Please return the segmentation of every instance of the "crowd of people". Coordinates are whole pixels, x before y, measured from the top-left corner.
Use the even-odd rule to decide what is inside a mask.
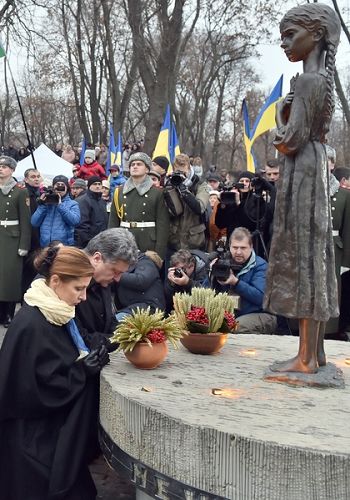
[[[23,184],[15,178],[16,161],[12,156],[0,155],[0,321],[8,330],[0,354],[0,453],[12,467],[0,469],[0,482],[11,499],[29,498],[44,499],[49,491],[49,498],[94,499],[96,492],[87,468],[88,462],[97,452],[98,376],[115,347],[109,340],[119,321],[138,307],[172,313],[174,293],[190,292],[193,287],[208,287],[239,296],[239,307],[235,312],[239,322],[238,333],[275,334],[291,334],[289,321],[264,309],[263,304],[280,164],[277,160],[268,160],[262,172],[256,174],[246,171],[235,172],[212,168],[205,173],[200,158],[191,159],[187,154],[179,154],[171,167],[166,157],[151,158],[141,150],[130,154],[127,170],[112,164],[108,173],[98,161],[94,149],[86,149],[83,164],[72,163],[72,175],[69,179],[58,172],[48,187],[38,170],[30,168],[25,172]],[[348,298],[350,271],[341,274],[341,268],[350,267],[350,213],[350,168],[335,168],[335,151],[327,146],[329,162],[333,231],[339,287]],[[341,302],[341,321],[335,330],[345,332],[350,324],[346,303]],[[31,381],[21,378],[10,382],[13,371],[18,369],[30,372]],[[71,435],[79,435],[73,454],[68,442]],[[28,481],[17,482],[17,474],[24,470]],[[14,312],[18,302],[23,305],[15,317]],[[27,428],[28,419],[37,422]],[[24,404],[19,395],[27,393]],[[85,411],[83,425],[79,417]]]

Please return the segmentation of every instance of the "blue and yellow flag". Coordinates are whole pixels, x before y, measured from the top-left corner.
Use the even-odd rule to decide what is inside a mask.
[[[112,124],[110,124],[109,127],[109,138],[108,149],[106,165],[106,171],[107,175],[109,174],[111,165],[114,164],[114,159],[116,152],[115,140],[114,135],[114,130]]]
[[[254,158],[252,154],[252,142],[250,138],[251,135],[250,128],[249,118],[247,104],[245,99],[243,99],[242,107],[243,123],[243,132],[245,148],[246,152],[247,164],[247,170],[251,172],[255,172],[255,167]]]
[[[111,164],[115,164],[118,165],[120,169],[120,173],[124,172],[123,171],[122,158],[122,138],[120,130],[118,133],[118,138],[114,156],[113,163]]]
[[[180,154],[180,150],[178,138],[176,129],[175,124],[171,118],[170,106],[168,103],[166,110],[165,118],[158,137],[155,149],[153,153],[152,158],[159,156],[164,156],[168,159],[170,164],[168,170],[169,173],[171,170],[171,166],[173,163],[176,155]]]
[[[166,109],[166,113],[157,141],[152,157],[165,156],[170,162],[170,150],[169,148],[170,144],[171,128],[170,105],[168,104]]]
[[[86,144],[86,140],[87,139],[83,138],[81,151],[80,155],[80,159],[79,162],[81,166],[84,164],[85,158]]]
[[[273,89],[270,95],[265,102],[258,115],[255,121],[253,128],[251,132],[251,142],[254,143],[255,139],[267,131],[271,129],[276,127],[275,115],[276,113],[276,104],[280,99],[282,95],[283,74]]]

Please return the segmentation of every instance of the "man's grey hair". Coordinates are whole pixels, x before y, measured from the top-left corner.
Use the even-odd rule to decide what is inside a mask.
[[[86,252],[91,256],[97,252],[101,253],[102,257],[104,261],[113,262],[120,260],[124,261],[133,266],[136,262],[139,251],[134,237],[132,233],[126,229],[122,228],[111,228],[100,233],[90,240],[85,249]]]

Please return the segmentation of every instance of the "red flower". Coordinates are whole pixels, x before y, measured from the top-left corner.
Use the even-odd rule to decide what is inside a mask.
[[[151,330],[150,330],[146,336],[148,340],[150,340],[151,343],[161,343],[165,341],[166,341],[166,336],[163,330],[155,328]]]
[[[204,307],[198,307],[192,306],[190,311],[186,314],[186,319],[193,322],[207,326],[209,324],[209,320]]]
[[[234,315],[231,313],[227,311],[225,311],[224,314],[224,322],[222,322],[227,324],[224,326],[227,326],[229,331],[234,331],[237,325],[237,322]]]

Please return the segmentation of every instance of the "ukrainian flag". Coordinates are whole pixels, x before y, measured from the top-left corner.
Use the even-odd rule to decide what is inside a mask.
[[[168,103],[166,110],[165,118],[158,137],[154,152],[152,157],[163,156],[167,157],[168,160],[171,161],[170,156],[171,123],[170,112],[170,106]]]
[[[114,156],[113,163],[111,164],[115,164],[118,165],[120,169],[120,173],[122,173],[123,169],[122,160],[122,138],[120,130],[118,133],[118,138]]]
[[[259,113],[252,130],[250,138],[252,143],[254,143],[255,139],[267,131],[276,127],[275,114],[276,116],[276,104],[280,99],[282,95],[283,75],[282,75],[272,91],[270,95],[265,102]]]
[[[115,163],[114,159],[116,155],[116,150],[114,134],[114,130],[112,124],[110,124],[109,127],[109,141],[107,158],[106,165],[106,172],[108,176],[110,170],[110,166]]]
[[[80,154],[80,158],[79,162],[81,166],[84,164],[85,158],[86,144],[86,140],[87,139],[83,138],[82,145],[81,153]]]
[[[247,161],[247,170],[251,172],[255,172],[255,167],[254,158],[252,154],[252,142],[250,138],[251,135],[250,128],[249,118],[247,105],[245,99],[243,99],[242,107],[243,123],[243,134],[246,153]]]

